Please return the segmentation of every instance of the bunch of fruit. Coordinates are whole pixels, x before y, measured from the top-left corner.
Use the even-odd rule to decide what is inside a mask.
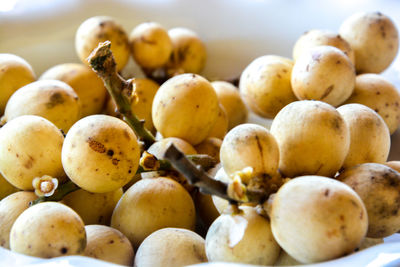
[[[129,35],[112,17],[92,17],[83,22],[76,32],[75,48],[83,64],[69,63],[53,66],[36,80],[33,70],[25,60],[15,55],[0,53],[0,110],[3,114],[0,138],[0,246],[19,253],[46,258],[68,255],[82,255],[129,266],[182,266],[209,261],[221,261],[265,265],[283,265],[320,262],[340,257],[377,243],[400,229],[400,161],[387,162],[390,146],[390,136],[400,125],[400,94],[394,86],[378,74],[391,64],[398,51],[398,31],[390,18],[378,12],[355,14],[344,21],[338,33],[313,29],[299,38],[293,49],[293,59],[270,54],[257,58],[243,70],[238,87],[226,81],[209,81],[199,74],[205,65],[206,53],[205,45],[193,31],[183,28],[166,29],[154,22],[139,24]],[[147,77],[140,79],[120,76],[131,55]],[[247,122],[248,110],[272,121],[271,129]]]

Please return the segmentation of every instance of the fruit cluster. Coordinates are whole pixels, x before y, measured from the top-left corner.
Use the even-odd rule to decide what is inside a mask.
[[[52,67],[36,79],[33,69],[24,59],[12,54],[0,54],[0,110],[2,114],[0,136],[0,246],[19,253],[45,258],[69,255],[83,255],[127,266],[182,266],[210,261],[221,261],[265,265],[282,265],[321,262],[340,257],[381,242],[383,238],[400,230],[400,161],[387,162],[390,146],[390,136],[400,125],[400,92],[379,74],[391,64],[398,51],[398,32],[391,19],[379,12],[355,14],[344,21],[338,33],[322,30],[311,30],[300,37],[294,46],[292,59],[274,55],[260,56],[242,71],[238,86],[226,81],[210,81],[200,75],[206,60],[206,47],[194,31],[184,28],[166,29],[154,22],[139,24],[129,35],[112,17],[92,17],[83,22],[76,32],[76,51],[82,63],[66,63]],[[148,78],[122,77],[121,73],[131,56]],[[273,122],[270,128],[247,122],[249,110]],[[176,158],[171,157],[172,147],[178,148]]]

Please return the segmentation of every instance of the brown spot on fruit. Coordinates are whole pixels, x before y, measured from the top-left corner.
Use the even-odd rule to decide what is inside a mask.
[[[114,155],[114,151],[111,149],[110,148],[107,152],[108,157],[109,156],[113,156]]]
[[[328,190],[327,188],[324,193],[324,196],[327,197],[329,196],[330,192],[329,188]]]
[[[121,160],[114,158],[112,160],[112,164],[114,165],[118,165],[118,162]]]
[[[64,99],[61,93],[57,92],[56,92],[51,95],[48,103],[46,103],[46,107],[50,109],[56,106],[57,105],[64,103]]]
[[[27,156],[30,158],[25,162],[24,166],[27,170],[28,169],[32,168],[34,162],[34,158],[30,156]]]
[[[334,85],[330,85],[325,91],[321,97],[321,99],[323,99],[327,97],[332,91],[334,89]]]
[[[89,137],[87,141],[89,145],[90,148],[95,151],[101,153],[105,153],[106,151],[106,150],[103,144],[97,141],[90,137]]]
[[[131,138],[127,130],[124,130],[123,133],[125,137],[129,140],[131,139]]]
[[[68,251],[69,250],[65,247],[62,247],[60,250],[61,254],[66,254]]]

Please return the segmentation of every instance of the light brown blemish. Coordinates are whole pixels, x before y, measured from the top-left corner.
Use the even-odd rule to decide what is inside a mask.
[[[46,107],[49,109],[50,109],[60,104],[63,104],[65,100],[61,93],[57,92],[54,92],[50,97],[49,102],[46,103]]]
[[[106,151],[106,150],[105,146],[101,143],[97,141],[90,137],[89,137],[87,141],[89,143],[89,147],[93,150],[100,153],[105,153]]]

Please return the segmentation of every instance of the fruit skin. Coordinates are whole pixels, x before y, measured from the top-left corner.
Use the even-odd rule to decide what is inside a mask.
[[[341,167],[348,152],[350,143],[350,132],[344,120],[336,109],[332,106],[326,103],[319,101],[302,100],[291,103],[283,108],[277,115],[273,121],[271,127],[271,132],[278,144],[280,153],[279,168],[284,177],[294,177],[304,175],[317,175],[333,177]]]
[[[195,226],[195,209],[193,201],[188,192],[178,183],[172,179],[160,177],[156,178],[139,180],[126,191],[118,203],[113,213],[111,221],[111,227],[116,228],[128,237],[135,249],[137,249],[143,240],[152,233],[159,229],[169,227],[183,228],[193,230]]]
[[[129,81],[132,85],[133,90],[132,94],[135,96],[131,101],[131,110],[140,120],[144,120],[144,126],[149,130],[154,132],[154,127],[152,119],[152,103],[155,95],[159,87],[157,83],[150,79],[144,78],[134,78]],[[117,116],[116,109],[116,105],[113,99],[109,98],[106,109],[107,115]]]
[[[176,27],[178,28],[173,28],[168,31],[168,34],[172,42],[172,48],[173,46],[172,54],[170,60],[167,64],[167,70],[175,70],[182,71],[185,73],[200,73],[203,69],[205,65],[207,57],[207,53],[206,48],[204,44],[195,32],[189,29],[181,27]]]
[[[325,30],[313,29],[302,34],[296,42],[293,48],[293,58],[295,62],[299,56],[307,50],[316,46],[327,45],[335,47],[339,49],[345,53],[349,58],[353,65],[355,64],[355,57],[354,52],[349,43],[344,39],[343,39],[341,35],[331,31]]]
[[[367,232],[368,226],[368,214],[363,202],[356,192],[349,186],[337,180],[320,176],[302,176],[291,180],[283,185],[274,196],[269,214],[271,221],[272,232],[279,245],[294,259],[303,263],[311,263],[325,261],[343,256],[353,252],[363,240]]]
[[[6,106],[3,120],[10,121],[15,118],[22,115],[35,115],[43,117],[54,123],[57,127],[67,133],[69,129],[81,116],[81,104],[78,96],[71,86],[61,81],[55,80],[39,80],[18,89],[9,99]]]
[[[229,130],[238,125],[246,122],[248,117],[248,110],[243,101],[239,92],[239,89],[232,84],[228,82],[222,81],[214,81],[211,83],[214,88],[217,94],[218,100],[225,110],[227,114],[228,120],[228,130]]]
[[[194,232],[186,229],[176,228],[164,228],[154,232],[144,240],[137,251],[135,259],[134,267],[145,267],[158,266],[169,267],[184,266],[201,263],[207,261],[205,250],[204,240],[201,236]]]
[[[279,151],[278,144],[272,134],[265,128],[259,125],[247,123],[248,124],[241,124],[230,130],[222,142],[220,153],[220,159],[225,172],[229,175],[231,175],[238,171],[242,171],[246,167],[253,167],[253,176],[262,175],[267,175],[272,176],[277,172],[279,161]],[[243,178],[243,181],[246,185],[249,181]]]
[[[55,125],[46,119],[35,115],[24,115],[16,118],[5,124],[0,130],[0,170],[5,179],[14,186],[23,190],[33,190],[32,182],[34,178],[48,175],[59,179],[65,176],[61,161],[61,152],[64,139],[63,135]]]
[[[357,103],[365,105],[376,111],[383,119],[387,125],[391,135],[396,131],[400,124],[400,94],[395,86],[380,75],[371,73],[369,74],[362,74],[357,76],[354,90],[351,96],[346,100],[344,104]]]
[[[12,226],[21,213],[29,207],[29,203],[37,198],[36,193],[25,191],[19,191],[21,192],[16,192],[1,200],[0,203],[0,246],[5,248],[10,249],[9,243],[10,237],[10,233]]]
[[[376,238],[383,238],[393,234],[400,230],[400,209],[399,205],[400,193],[400,173],[385,165],[376,163],[363,163],[344,170],[337,178],[337,179],[350,186],[359,195],[366,207],[369,223],[367,237]]]
[[[39,80],[46,80],[50,79],[55,80],[59,80],[64,82],[71,86],[78,96],[81,103],[81,117],[101,113],[106,98],[107,92],[101,79],[88,67],[82,64],[74,63],[65,63],[63,64],[56,65],[45,71],[39,78]]]
[[[210,82],[199,75],[193,74],[181,74],[170,79],[161,85],[153,100],[152,113],[153,122],[156,129],[160,132],[163,137],[176,137],[181,138],[193,145],[199,144],[207,137],[217,118],[219,110],[218,99],[216,94]]]
[[[168,61],[171,55],[173,49],[171,40],[166,29],[159,24],[155,22],[146,22],[140,24],[134,28],[130,34],[129,39],[131,51],[133,56],[135,60],[141,67],[145,68],[152,69],[164,66]]]
[[[65,172],[72,181],[85,190],[94,193],[104,193],[114,191],[128,183],[134,176],[139,164],[140,150],[136,135],[130,127],[123,121],[117,118],[106,115],[91,115],[80,120],[72,126],[65,139],[62,149],[62,162]]]
[[[7,102],[11,95],[18,89],[36,80],[35,74],[32,68],[28,62],[24,59],[16,55],[12,54],[4,53],[0,53],[0,114],[3,113]]]
[[[134,258],[134,250],[128,239],[119,231],[115,229],[108,226],[92,224],[93,225],[86,225],[85,229],[87,237],[87,244],[83,255],[97,259],[98,259],[117,264],[128,266],[132,266]]]
[[[273,119],[276,115],[283,107],[292,102],[297,100],[297,98],[293,92],[291,82],[291,78],[293,65],[293,61],[287,58],[273,55],[267,55],[257,58],[248,65],[241,74],[239,86],[241,96],[250,109],[257,114],[265,118]]]
[[[96,16],[89,18],[82,23],[77,30],[75,37],[75,49],[79,58],[83,64],[89,65],[87,59],[91,52],[97,47],[100,42],[104,42],[108,40],[111,42],[111,49],[117,65],[116,67],[118,71],[122,70],[128,62],[130,55],[130,50],[128,37],[122,26],[111,17],[107,16]]]
[[[299,56],[294,65],[292,70],[291,83],[294,93],[298,99],[318,100],[323,101],[334,106],[338,106],[348,99],[353,92],[356,76],[354,67],[349,58],[338,48],[330,46],[317,46],[307,50]]]
[[[349,128],[350,132],[350,148],[342,167],[345,169],[361,163],[382,163],[386,162],[390,149],[390,133],[386,124],[380,116],[375,111],[368,107],[360,104],[347,104],[337,108],[337,110],[345,121]]]
[[[105,193],[92,193],[79,188],[77,191],[72,192],[65,196],[61,202],[62,203],[70,207],[79,214],[82,219],[86,225],[97,224],[105,225],[109,225],[111,220],[111,216],[114,209],[117,203],[121,197],[123,193],[122,188],[117,189],[117,190]]]
[[[18,191],[19,191],[18,188],[17,188],[8,182],[0,173],[0,200],[1,200],[9,195]]]
[[[79,255],[83,253],[86,245],[86,234],[83,221],[72,209],[62,204],[55,202],[43,202],[30,207],[23,212],[17,219],[11,229],[10,240],[10,247],[12,251],[32,256],[44,258],[48,258],[71,255]]]
[[[259,265],[270,265],[274,263],[278,257],[280,252],[280,248],[273,236],[271,230],[271,226],[269,220],[259,215],[253,207],[240,206],[241,213],[237,214],[223,214],[214,221],[207,232],[206,239],[206,250],[208,261],[221,261],[243,263]]]
[[[342,37],[348,42],[354,51],[355,55],[355,66],[358,73],[379,73],[386,69],[393,61],[398,51],[399,41],[398,31],[393,21],[385,15],[379,12],[359,12],[347,18],[340,27],[339,32]]]

